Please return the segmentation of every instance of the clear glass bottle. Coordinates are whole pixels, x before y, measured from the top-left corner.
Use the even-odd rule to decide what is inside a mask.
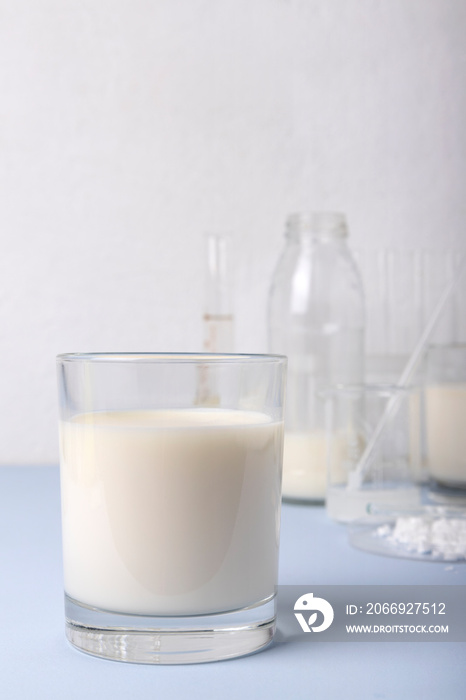
[[[326,448],[323,391],[337,383],[354,384],[363,382],[364,346],[364,301],[361,277],[347,244],[348,233],[345,215],[338,213],[313,212],[294,214],[288,218],[285,235],[286,244],[274,274],[270,291],[268,313],[269,346],[271,352],[288,355],[288,365],[283,484],[283,497],[287,499],[321,503],[325,498],[326,480]]]

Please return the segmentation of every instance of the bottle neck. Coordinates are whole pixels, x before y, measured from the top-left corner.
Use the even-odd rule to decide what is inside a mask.
[[[310,212],[306,213],[297,213],[290,215],[287,221],[285,234],[287,238],[298,242],[313,241],[343,242],[348,237],[348,232],[345,215],[341,213],[327,212]]]

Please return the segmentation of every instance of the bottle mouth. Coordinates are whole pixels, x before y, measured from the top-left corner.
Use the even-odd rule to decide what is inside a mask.
[[[348,231],[345,214],[340,212],[300,212],[291,214],[288,218],[286,223],[287,235],[298,235],[304,233],[318,236],[327,237],[344,238],[348,236]]]

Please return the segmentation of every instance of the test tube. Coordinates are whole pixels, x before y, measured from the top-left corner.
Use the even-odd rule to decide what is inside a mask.
[[[232,308],[232,288],[230,270],[227,256],[228,238],[225,234],[209,233],[205,235],[206,257],[203,326],[203,350],[207,353],[234,353],[234,318]],[[196,404],[201,406],[212,407],[218,406],[219,398],[215,379],[209,371],[207,364],[200,364],[199,369]]]
[[[227,254],[228,238],[225,234],[209,233],[206,237],[206,257],[205,296],[203,322],[203,347],[206,352],[213,353],[234,353],[234,320],[232,306],[232,290],[231,277]]]

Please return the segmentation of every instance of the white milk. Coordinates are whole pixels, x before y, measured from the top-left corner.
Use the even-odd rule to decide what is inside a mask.
[[[277,576],[282,425],[259,413],[212,409],[137,411],[81,414],[60,425],[61,474],[65,589],[69,596],[84,604],[111,611],[151,615],[205,613],[239,609],[273,595]]]
[[[283,496],[295,499],[316,500],[324,500],[326,489],[326,435],[324,431],[314,431],[305,433],[299,433],[285,432],[283,464]]]
[[[448,484],[466,487],[466,384],[445,383],[437,385],[428,386],[425,391],[426,411],[426,427],[429,471],[432,477],[439,481]]]

